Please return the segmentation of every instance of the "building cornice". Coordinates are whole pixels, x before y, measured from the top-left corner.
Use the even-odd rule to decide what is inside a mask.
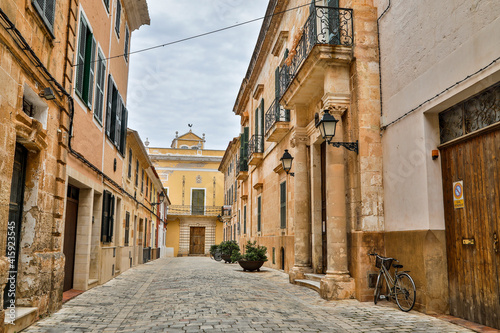
[[[125,0],[123,1],[127,16],[130,30],[133,31],[140,28],[143,25],[150,25],[150,19],[147,2],[146,0]]]

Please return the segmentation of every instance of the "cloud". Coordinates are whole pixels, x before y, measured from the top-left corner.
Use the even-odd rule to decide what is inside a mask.
[[[258,35],[262,21],[257,22],[203,37],[145,52],[131,55],[131,59],[127,105],[129,112],[129,127],[138,131],[144,140],[148,138],[152,146],[169,146],[177,131],[183,133],[188,131],[187,123],[194,123],[193,130],[198,136],[205,132],[207,141],[206,147],[210,149],[225,149],[229,141],[240,133],[239,117],[233,114],[232,110],[241,82],[245,75]],[[148,0],[151,22],[151,26],[144,26],[132,34],[132,51],[170,42],[264,16],[268,0]]]

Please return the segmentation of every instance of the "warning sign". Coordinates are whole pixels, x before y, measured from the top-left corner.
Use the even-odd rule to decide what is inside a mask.
[[[463,186],[463,181],[453,182],[453,190],[454,204],[454,208],[456,209],[460,208],[464,208]]]

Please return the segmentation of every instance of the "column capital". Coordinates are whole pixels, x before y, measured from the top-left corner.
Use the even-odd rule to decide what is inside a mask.
[[[297,147],[299,145],[305,145],[309,142],[309,138],[307,134],[307,128],[303,127],[299,127],[301,128],[295,128],[295,129],[291,134],[290,142],[290,146],[293,148]]]
[[[348,110],[350,103],[350,95],[348,94],[330,93],[326,93],[322,99],[322,108],[327,109],[334,115],[342,116],[344,112]]]

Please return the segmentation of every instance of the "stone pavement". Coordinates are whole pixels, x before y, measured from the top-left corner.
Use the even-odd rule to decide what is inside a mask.
[[[265,267],[261,272],[243,272],[238,264],[224,264],[207,258],[193,257],[176,258],[161,259],[131,269],[104,285],[90,290],[67,302],[60,311],[30,327],[26,332],[219,332],[434,332],[472,332],[464,328],[414,311],[407,313],[400,311],[396,305],[376,306],[371,303],[361,303],[354,300],[326,302],[317,293],[309,289],[288,283],[288,275]]]

